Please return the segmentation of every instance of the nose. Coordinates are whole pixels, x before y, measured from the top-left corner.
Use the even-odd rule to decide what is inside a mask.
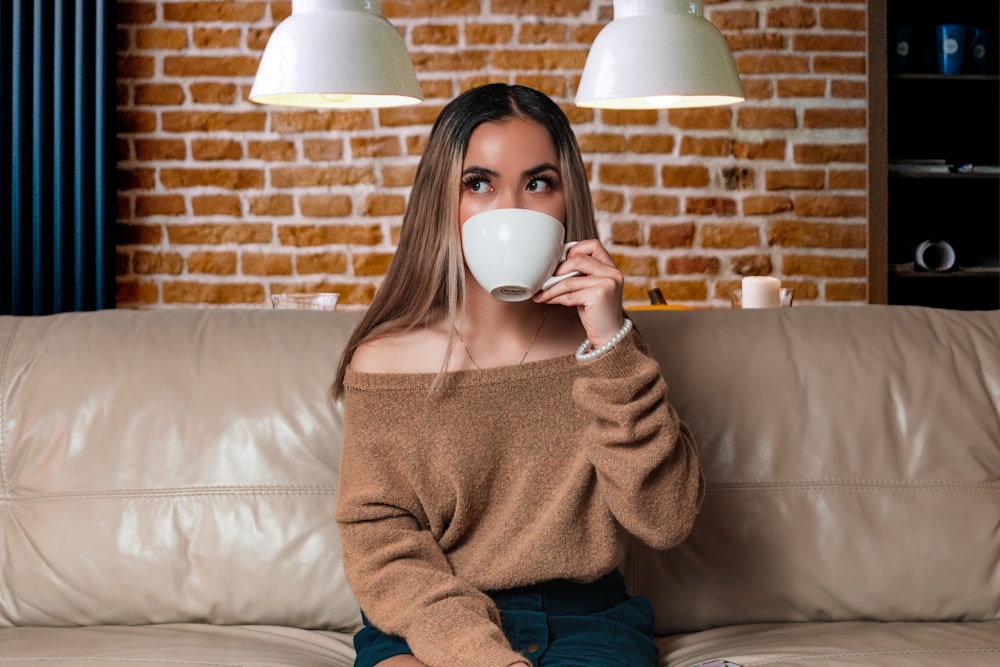
[[[498,192],[497,201],[497,208],[524,208],[523,203],[524,192],[519,187],[513,188],[505,187]]]

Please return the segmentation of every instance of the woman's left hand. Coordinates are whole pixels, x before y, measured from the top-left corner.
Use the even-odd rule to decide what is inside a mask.
[[[570,248],[566,259],[557,267],[556,276],[578,270],[580,275],[562,280],[548,289],[537,293],[533,298],[535,302],[576,307],[582,324],[592,345],[597,348],[615,335],[623,324],[622,305],[623,275],[599,240],[589,239],[580,242]]]

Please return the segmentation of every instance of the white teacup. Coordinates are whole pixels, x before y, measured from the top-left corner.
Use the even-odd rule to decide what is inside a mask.
[[[560,262],[564,260],[569,249],[575,242],[564,243],[565,230],[562,223],[554,217],[532,210],[507,208],[487,211],[469,217],[462,227],[463,251],[467,266],[477,282],[495,298],[509,302],[528,300],[536,293],[580,272],[575,271],[557,276],[553,275]]]

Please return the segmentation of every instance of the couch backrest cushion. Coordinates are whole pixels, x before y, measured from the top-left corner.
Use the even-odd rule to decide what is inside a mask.
[[[739,623],[866,619],[889,620],[980,620],[1000,618],[1000,312],[959,312],[906,307],[852,306],[751,311],[635,312],[636,324],[660,360],[673,404],[695,433],[708,484],[706,500],[689,540],[666,554],[635,548],[627,563],[632,586],[654,599],[660,633],[681,632]]]
[[[92,625],[206,621],[221,624],[273,624],[336,629],[356,628],[359,614],[341,571],[339,534],[332,517],[335,500],[341,427],[327,394],[337,357],[356,318],[355,314],[252,310],[114,311],[29,318],[0,317],[0,468],[3,495],[0,511],[0,625]]]

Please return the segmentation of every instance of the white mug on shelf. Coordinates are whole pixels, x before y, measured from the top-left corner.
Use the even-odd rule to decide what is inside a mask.
[[[926,271],[947,271],[954,266],[956,259],[955,249],[948,242],[941,240],[935,241],[927,240],[917,246],[914,258],[916,266]]]

